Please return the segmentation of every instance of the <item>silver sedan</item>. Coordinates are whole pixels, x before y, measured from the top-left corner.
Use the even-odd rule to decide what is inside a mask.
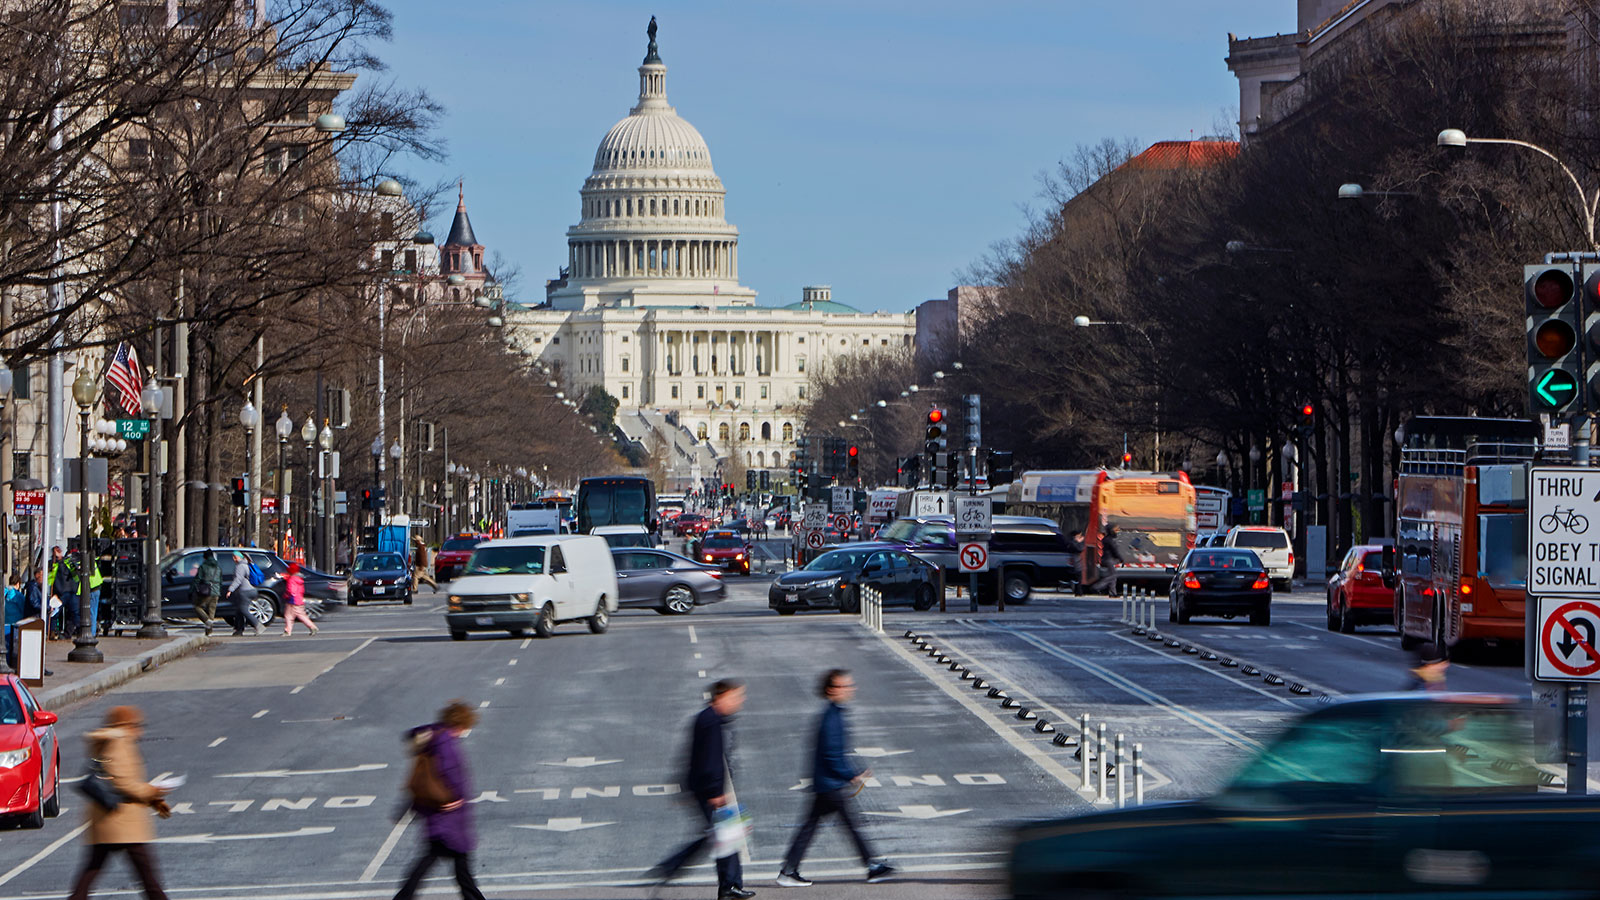
[[[652,608],[662,614],[688,614],[697,606],[723,600],[724,590],[720,568],[703,565],[691,559],[669,551],[637,548],[619,548],[612,551],[619,589],[619,607]]]

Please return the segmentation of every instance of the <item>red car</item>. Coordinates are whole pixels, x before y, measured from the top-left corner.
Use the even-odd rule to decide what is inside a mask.
[[[697,561],[749,575],[751,570],[751,548],[747,541],[736,532],[730,531],[715,531],[710,533],[701,541],[697,551]]]
[[[1327,581],[1327,626],[1329,630],[1350,633],[1360,624],[1394,625],[1395,590],[1384,585],[1381,574],[1383,546],[1378,545],[1361,545],[1352,548],[1344,558],[1338,569]]]
[[[18,677],[11,675],[0,675],[0,816],[19,816],[25,828],[42,828],[45,818],[54,817],[60,812],[59,783],[59,749],[54,726],[58,720],[56,714],[41,709]]]
[[[445,540],[435,558],[435,577],[441,583],[455,578],[465,567],[475,547],[488,538],[484,535],[463,533]]]
[[[674,523],[674,533],[679,536],[692,538],[697,535],[704,535],[712,525],[712,520],[704,515],[696,514],[684,514],[676,519]]]

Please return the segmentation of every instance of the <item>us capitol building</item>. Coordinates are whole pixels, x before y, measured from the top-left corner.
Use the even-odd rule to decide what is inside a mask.
[[[568,230],[568,257],[560,278],[547,284],[544,304],[508,308],[506,336],[551,368],[558,365],[573,397],[598,384],[620,401],[617,422],[626,435],[667,456],[670,487],[686,487],[715,476],[723,460],[735,455],[750,469],[785,469],[798,433],[810,375],[839,355],[911,346],[917,333],[915,313],[861,312],[833,300],[828,286],[804,287],[800,301],[781,307],[755,305],[756,291],[739,283],[739,232],[725,217],[725,193],[702,135],[666,102],[666,68],[659,55],[652,18],[648,52],[639,68],[639,102],[601,139],[592,170],[581,190],[581,221]]]

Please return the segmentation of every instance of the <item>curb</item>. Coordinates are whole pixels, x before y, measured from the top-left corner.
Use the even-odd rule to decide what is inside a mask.
[[[171,640],[130,659],[111,665],[87,678],[36,694],[36,698],[41,707],[49,709],[66,706],[128,682],[171,661],[194,652],[209,642],[207,635],[197,633]]]

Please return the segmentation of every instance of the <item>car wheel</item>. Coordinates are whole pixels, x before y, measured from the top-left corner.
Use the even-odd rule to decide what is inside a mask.
[[[781,616],[790,616],[795,614],[796,610],[792,609],[777,609],[776,612]]]
[[[45,781],[43,767],[41,767],[38,784],[38,789],[40,802],[33,811],[25,814],[21,817],[21,826],[28,829],[39,829],[43,827],[45,818],[43,797],[45,785]]]
[[[46,818],[54,818],[59,816],[61,808],[60,799],[59,757],[57,757],[53,769],[54,773],[52,794],[49,800],[43,803],[43,813]]]
[[[403,604],[408,606],[413,605],[413,594],[409,593],[404,597]]]
[[[1270,607],[1264,607],[1251,613],[1249,619],[1250,624],[1254,626],[1269,626],[1271,616],[1270,611]]]
[[[665,613],[677,615],[687,614],[693,611],[696,600],[695,594],[689,586],[682,584],[678,584],[669,588],[663,595],[661,609]]]
[[[839,607],[839,612],[845,614],[857,614],[860,610],[860,586],[849,586],[840,598]]]
[[[924,584],[918,588],[917,594],[913,602],[913,608],[918,611],[926,611],[931,609],[935,602],[935,593],[932,585]]]
[[[1339,618],[1335,599],[1330,595],[1327,602],[1326,613],[1326,627],[1329,632],[1339,631]]]
[[[346,602],[348,607],[356,607],[359,605],[359,601],[353,598],[349,598]]]
[[[588,627],[592,634],[604,634],[609,628],[609,612],[606,607],[606,602],[603,597],[598,602],[595,614],[588,618]]]
[[[1008,603],[1019,604],[1025,604],[1029,601],[1031,594],[1031,578],[1027,571],[1021,570],[1007,570],[1003,576],[1002,587],[1005,599]]]
[[[1187,624],[1190,622],[1191,614],[1186,605],[1180,598],[1177,604],[1176,615],[1176,620],[1178,624]]]
[[[467,633],[464,631],[449,631],[450,637],[453,641],[464,641],[467,637]]]
[[[1355,630],[1355,619],[1347,603],[1341,603],[1339,607],[1338,616],[1338,632],[1345,634],[1352,634]]]
[[[250,601],[248,612],[251,619],[258,624],[263,627],[271,623],[277,614],[277,607],[276,598],[266,593],[258,593],[256,597]]]
[[[1168,619],[1169,623],[1175,623],[1178,621],[1177,614],[1177,606],[1178,602],[1175,598],[1169,597],[1168,614]]]
[[[534,629],[537,636],[541,638],[548,638],[552,636],[556,627],[555,609],[552,603],[547,602],[542,608],[534,623]]]
[[[515,626],[507,629],[508,634],[513,637],[523,637],[527,635],[528,629],[523,626]]]
[[[1292,579],[1282,579],[1273,583],[1274,589],[1283,593],[1292,593]]]

